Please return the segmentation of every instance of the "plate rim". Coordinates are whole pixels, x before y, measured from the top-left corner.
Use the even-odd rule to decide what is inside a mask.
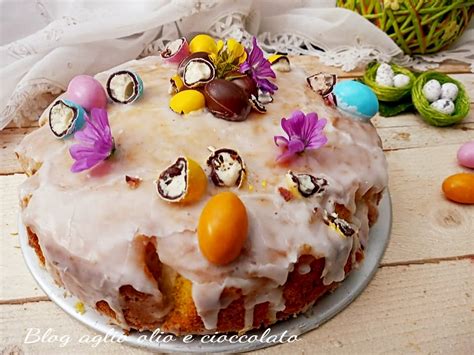
[[[327,294],[317,301],[308,311],[290,319],[279,321],[271,326],[251,331],[245,334],[262,334],[266,329],[283,328],[283,324],[290,325],[295,325],[295,329],[284,338],[294,335],[299,336],[317,328],[340,313],[360,295],[373,278],[378,269],[389,242],[391,235],[393,216],[392,202],[389,190],[386,187],[378,208],[379,218],[369,231],[369,241],[365,257],[359,268],[352,271],[329,296]],[[204,345],[201,341],[194,341],[188,344],[182,342],[183,337],[174,336],[182,340],[170,343],[146,341],[141,341],[138,337],[148,332],[134,332],[129,335],[124,335],[122,329],[109,323],[108,319],[101,315],[94,309],[86,305],[88,316],[78,313],[73,305],[80,300],[74,296],[64,297],[65,288],[56,285],[52,277],[46,269],[39,264],[37,256],[33,249],[29,246],[26,228],[22,221],[20,212],[18,218],[18,230],[21,250],[28,269],[36,282],[51,301],[63,311],[73,318],[94,331],[103,335],[112,334],[115,338],[123,340],[124,344],[137,348],[156,351],[179,352],[242,352],[266,348],[281,344],[261,342],[240,344],[224,343]],[[382,237],[375,238],[373,234],[382,233]],[[201,337],[193,334],[194,338]],[[271,335],[281,335],[281,330],[280,333]],[[326,311],[323,307],[329,307]]]

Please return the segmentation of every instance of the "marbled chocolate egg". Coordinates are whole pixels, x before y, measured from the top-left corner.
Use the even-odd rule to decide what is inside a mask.
[[[206,101],[206,105],[208,109],[214,116],[230,121],[244,121],[247,117],[251,109],[251,105],[245,92],[237,85],[230,81],[223,79],[215,79],[205,85],[204,90],[204,94]]]
[[[459,149],[457,153],[457,158],[460,165],[465,167],[474,169],[474,140],[473,140],[462,145]]]

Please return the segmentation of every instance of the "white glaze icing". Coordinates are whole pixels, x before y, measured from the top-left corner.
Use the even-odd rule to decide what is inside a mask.
[[[18,148],[19,154],[43,163],[41,168],[21,186],[21,196],[32,195],[22,213],[23,222],[37,234],[50,270],[59,278],[68,290],[90,305],[105,299],[118,316],[120,325],[127,329],[118,300],[118,291],[121,285],[130,285],[139,291],[151,294],[159,302],[162,296],[154,283],[144,274],[140,256],[132,243],[137,235],[156,236],[159,259],[193,283],[192,296],[198,312],[209,331],[216,327],[218,312],[233,300],[220,298],[225,287],[237,287],[245,294],[245,327],[251,327],[254,305],[268,300],[272,314],[284,309],[281,287],[305,246],[310,246],[315,256],[324,256],[326,261],[323,273],[325,284],[343,280],[345,264],[354,245],[366,245],[368,236],[367,206],[355,199],[369,191],[381,192],[387,184],[386,162],[375,130],[371,124],[340,117],[338,112],[324,105],[322,99],[307,86],[305,73],[295,66],[290,73],[279,73],[276,81],[279,87],[266,114],[251,114],[245,122],[230,122],[216,118],[206,111],[183,116],[173,113],[168,107],[169,95],[167,91],[170,77],[174,74],[174,67],[162,64],[158,56],[120,66],[135,71],[143,78],[145,89],[143,97],[132,105],[108,104],[109,118],[117,149],[113,157],[91,171],[75,174],[69,171],[73,161],[68,152],[72,139],[56,140],[46,124],[27,136]],[[239,189],[231,189],[244,201],[249,217],[249,235],[241,256],[226,266],[211,265],[200,253],[196,236],[197,223],[201,210],[211,195],[227,189],[208,184],[208,194],[200,201],[190,206],[179,206],[165,202],[157,196],[153,182],[161,171],[181,156],[191,157],[205,167],[209,146],[231,148],[239,151],[247,166],[247,183]],[[279,124],[282,117],[289,117],[296,108],[306,112],[316,111],[319,116],[329,119],[325,130],[329,143],[317,151],[308,151],[286,166],[277,165],[275,159],[280,152],[273,142],[274,135],[284,134]],[[327,179],[328,185],[324,194],[306,199],[296,199],[286,202],[278,192],[278,187],[286,186],[285,177],[288,170],[316,175]],[[352,238],[345,238],[322,222],[322,215],[314,210],[334,212],[334,203],[345,205],[351,213],[358,235]],[[125,175],[141,177],[142,183],[135,189],[130,189],[124,180]],[[166,315],[170,307],[164,306],[155,310],[157,317]],[[111,71],[97,75],[103,84]]]

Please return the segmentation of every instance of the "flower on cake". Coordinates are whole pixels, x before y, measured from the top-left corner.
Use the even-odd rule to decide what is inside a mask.
[[[277,146],[283,148],[283,152],[277,157],[277,161],[285,161],[291,158],[297,154],[303,153],[306,150],[312,150],[317,149],[325,145],[328,140],[323,131],[326,124],[327,120],[323,118],[318,118],[318,116],[315,112],[311,112],[306,115],[301,111],[298,110],[294,111],[289,119],[282,118],[281,125],[288,137],[280,136],[274,136],[274,141]]]
[[[93,108],[90,113],[91,117],[85,115],[86,123],[84,129],[75,133],[73,138],[80,143],[71,146],[69,150],[71,156],[75,161],[71,167],[71,171],[75,173],[83,171],[91,168],[110,157],[113,153],[115,149],[114,140],[112,136],[106,109]]]
[[[225,41],[219,40],[216,45],[216,51],[209,54],[209,57],[213,63],[216,69],[218,78],[224,78],[227,73],[238,70],[239,66],[246,60],[247,56],[244,46],[233,38],[230,38]]]
[[[247,56],[245,62],[240,65],[240,73],[248,73],[254,80],[257,84],[258,88],[265,92],[272,94],[279,88],[266,78],[276,78],[275,73],[271,67],[271,63],[265,58],[261,49],[258,45],[255,37],[253,37],[252,44],[253,42],[253,47],[251,51]]]

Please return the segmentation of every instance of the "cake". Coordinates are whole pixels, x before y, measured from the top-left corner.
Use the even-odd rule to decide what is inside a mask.
[[[176,64],[163,62],[170,55],[151,57],[131,62],[97,75],[96,79],[112,94],[110,83],[115,73],[136,73],[141,82],[142,93],[129,102],[109,100],[106,107],[115,149],[112,156],[90,169],[75,173],[70,171],[73,160],[69,150],[75,142],[75,137],[58,139],[48,124],[54,102],[40,118],[41,127],[26,136],[17,149],[18,158],[29,177],[20,187],[21,219],[27,229],[30,246],[35,250],[39,260],[60,286],[125,330],[160,330],[176,334],[199,334],[219,332],[243,332],[271,324],[306,311],[323,295],[334,289],[363,259],[368,244],[369,229],[377,219],[377,207],[387,183],[386,162],[376,130],[370,123],[344,116],[307,84],[309,74],[292,62],[290,72],[285,65],[271,83],[278,86],[271,103],[253,96],[255,108],[238,122],[216,117],[211,108],[204,107],[184,115],[170,109],[169,79],[177,72]],[[317,149],[301,152],[288,160],[278,160],[283,149],[274,143],[283,133],[280,120],[297,110],[306,113],[315,112],[319,118],[328,120],[323,130],[328,142]],[[183,181],[171,181],[169,168],[186,164],[197,164],[206,173],[202,192],[189,203],[174,202],[173,189],[182,189]],[[201,240],[201,224],[205,209],[211,224],[214,212],[226,214],[223,226],[239,238],[230,258],[211,258],[216,248],[227,246],[225,233],[210,241]],[[221,162],[236,154],[241,158],[238,175],[216,176],[212,158],[219,152],[228,154],[220,156]],[[211,199],[228,194],[242,205],[233,204],[225,199],[212,210],[208,209]],[[115,78],[118,87],[140,82],[124,77]],[[244,222],[231,217],[244,213]],[[195,181],[202,181],[202,175],[196,174]]]

